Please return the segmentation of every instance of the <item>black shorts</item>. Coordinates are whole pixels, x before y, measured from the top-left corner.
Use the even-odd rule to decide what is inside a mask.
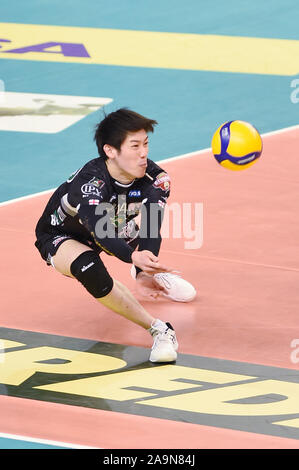
[[[72,235],[68,234],[54,232],[52,233],[41,233],[37,234],[37,238],[35,244],[41,256],[46,262],[48,265],[52,265],[51,259],[56,254],[58,249],[62,243],[68,240],[75,240],[85,245],[89,248],[99,253],[103,250],[93,242],[88,240],[83,240]]]
[[[37,233],[37,239],[35,245],[40,253],[42,258],[45,260],[48,265],[52,265],[52,258],[56,253],[61,244],[67,240],[75,240],[85,245],[99,254],[103,251],[96,243],[90,240],[82,239],[70,234],[58,233],[53,231],[53,233],[44,233],[46,232]],[[134,239],[126,239],[126,241],[133,249],[137,248],[139,241],[139,236]]]

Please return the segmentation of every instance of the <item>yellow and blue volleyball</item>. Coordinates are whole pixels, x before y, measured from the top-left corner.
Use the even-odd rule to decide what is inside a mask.
[[[253,165],[261,156],[263,146],[262,139],[258,131],[254,126],[247,122],[239,120],[235,120],[233,121],[229,121],[221,125],[215,132],[213,136],[211,146],[213,154],[219,164],[228,169],[236,171],[245,169]]]

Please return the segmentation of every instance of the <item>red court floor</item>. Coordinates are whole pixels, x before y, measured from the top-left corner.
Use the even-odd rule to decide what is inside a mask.
[[[201,247],[191,250],[184,249],[184,238],[163,239],[160,260],[182,273],[198,290],[198,297],[190,304],[181,304],[162,299],[155,301],[141,301],[152,314],[172,323],[176,330],[180,346],[179,353],[188,355],[287,369],[296,374],[299,365],[292,359],[291,342],[298,337],[299,273],[298,238],[299,234],[298,205],[298,162],[299,130],[295,129],[264,137],[264,148],[262,157],[254,166],[244,171],[232,172],[221,167],[208,152],[160,164],[171,174],[173,188],[169,202],[203,203],[203,243]],[[32,332],[146,348],[151,348],[151,338],[144,330],[100,306],[76,281],[63,277],[43,263],[34,245],[34,226],[50,195],[46,194],[0,206],[1,224],[2,268],[1,327]],[[181,417],[167,419],[99,409],[88,406],[56,403],[35,397],[10,396],[1,392],[0,399],[1,418],[0,432],[10,433],[106,448],[299,448],[299,438],[271,435],[262,430],[250,431],[231,429],[223,425],[182,422]],[[103,255],[110,272],[134,291],[134,282],[130,275],[130,266],[111,257]],[[292,412],[299,414],[299,407]]]

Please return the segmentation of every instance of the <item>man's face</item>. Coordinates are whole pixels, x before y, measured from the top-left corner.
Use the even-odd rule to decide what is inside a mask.
[[[147,165],[148,145],[148,136],[145,130],[140,130],[140,131],[129,133],[127,134],[126,138],[122,144],[120,150],[115,152],[114,162],[123,176],[127,177],[132,180],[135,178],[142,178],[145,174]]]

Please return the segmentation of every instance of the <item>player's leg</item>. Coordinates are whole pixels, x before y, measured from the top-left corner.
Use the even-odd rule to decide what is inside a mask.
[[[83,253],[87,251],[92,251],[85,245],[73,239],[68,239],[63,242],[59,247],[54,256],[52,256],[51,261],[52,266],[59,272],[65,275],[70,277],[74,277],[70,269],[72,262]]]
[[[151,362],[171,362],[175,360],[177,356],[176,351],[178,347],[175,333],[172,326],[152,317],[137,300],[131,293],[127,287],[118,281],[111,278],[98,254],[91,250],[85,245],[73,240],[66,240],[59,247],[56,253],[52,258],[52,264],[56,270],[65,275],[73,277],[80,281],[85,287],[97,300],[110,309],[138,325],[148,330],[154,339],[154,343],[150,358]]]
[[[110,293],[97,297],[102,289],[95,288],[92,295],[101,303],[112,310],[148,330],[155,320],[134,297],[131,293],[128,288],[118,281],[114,280],[110,281],[109,276],[103,265],[102,268],[102,273],[99,271],[103,278],[107,279],[107,284]],[[88,270],[87,266],[93,262],[94,251],[87,248],[87,246],[75,240],[71,239],[61,244],[56,254],[52,258],[52,263],[56,270],[65,275],[72,277],[83,277]],[[83,270],[83,275],[80,273],[76,276],[76,263],[78,272]],[[91,274],[98,275],[95,268]],[[96,256],[100,263],[103,264],[98,255]],[[105,294],[105,286],[103,286],[104,292]],[[83,279],[78,279],[82,282]]]

